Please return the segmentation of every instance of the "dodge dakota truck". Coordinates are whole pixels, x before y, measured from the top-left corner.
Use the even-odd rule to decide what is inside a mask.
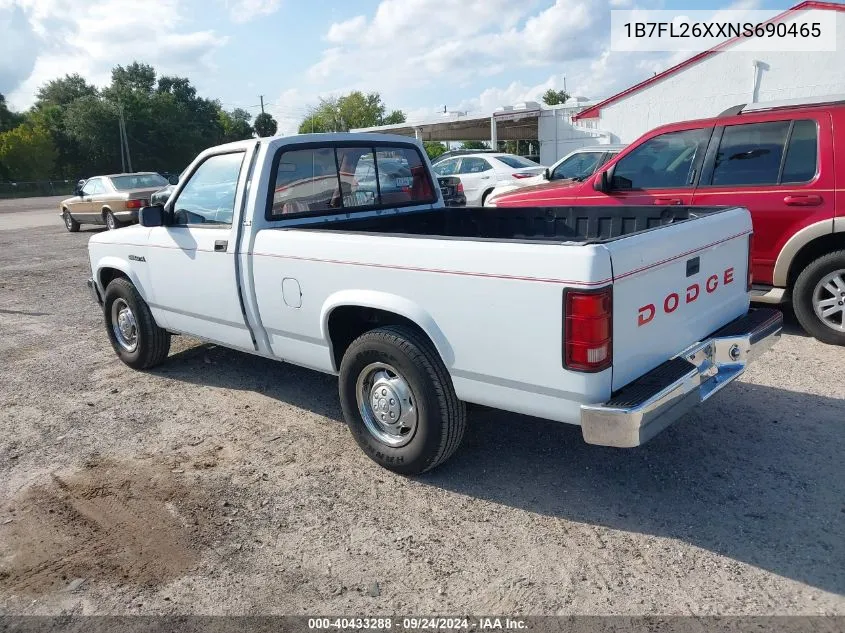
[[[194,160],[165,205],[142,208],[139,225],[97,234],[90,239],[91,291],[103,310],[107,336],[120,359],[133,369],[148,369],[166,360],[172,334],[184,334],[246,352],[337,375],[343,414],[357,443],[377,464],[403,474],[419,474],[446,461],[460,444],[466,426],[466,402],[578,425],[587,443],[619,447],[637,447],[733,380],[780,336],[783,317],[773,309],[749,310],[751,218],[747,210],[735,207],[644,206],[517,208],[446,208],[422,145],[415,140],[377,134],[319,134],[249,140],[207,149]],[[360,161],[372,167],[375,177],[358,179]]]

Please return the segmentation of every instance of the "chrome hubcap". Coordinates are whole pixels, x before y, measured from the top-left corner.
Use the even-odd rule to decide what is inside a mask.
[[[356,382],[356,396],[358,408],[367,429],[377,440],[391,447],[401,447],[410,442],[414,435],[418,419],[414,396],[408,382],[391,366],[384,363],[372,363],[363,369]]]
[[[109,213],[109,214],[106,215],[106,222],[109,229],[114,229],[115,227],[115,221],[113,215]]]
[[[65,223],[68,228],[71,228],[72,224],[72,222],[71,217],[69,213],[65,212],[64,217]]]
[[[829,327],[839,332],[845,332],[845,270],[837,270],[823,277],[816,286],[813,293],[813,305],[816,315]]]
[[[125,350],[132,353],[137,347],[138,341],[138,334],[137,323],[134,315],[125,300],[119,298],[114,301],[112,305],[111,312],[112,330],[119,345]]]

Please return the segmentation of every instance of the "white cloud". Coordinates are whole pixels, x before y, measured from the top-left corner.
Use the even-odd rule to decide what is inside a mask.
[[[231,19],[237,23],[245,23],[257,17],[271,14],[277,11],[281,4],[281,0],[227,0],[227,5]]]
[[[209,30],[193,31],[187,28],[177,0],[121,0],[117,2],[106,0],[14,0],[12,9],[23,13],[33,36],[29,44],[34,60],[26,75],[1,88],[9,91],[8,100],[18,110],[32,105],[38,87],[49,80],[77,72],[96,85],[108,84],[111,68],[117,64],[128,64],[136,60],[151,64],[162,74],[171,73],[193,75],[213,68],[212,53],[226,43],[226,39]],[[8,39],[0,22],[0,58],[5,58]],[[150,16],[167,16],[165,20],[150,22]],[[5,79],[0,69],[0,80]]]
[[[329,42],[338,43],[342,43],[349,40],[354,39],[357,34],[363,30],[366,25],[366,16],[360,15],[343,22],[337,23],[333,23],[330,27],[326,38]]]

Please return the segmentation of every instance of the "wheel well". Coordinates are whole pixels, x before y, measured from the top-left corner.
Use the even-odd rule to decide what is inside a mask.
[[[845,248],[845,236],[841,233],[834,233],[819,237],[802,247],[793,259],[790,265],[787,278],[787,284],[790,289],[794,284],[801,272],[814,260],[836,250]]]
[[[104,220],[105,220],[106,214],[112,210],[108,207],[104,206],[101,211],[101,214]]]
[[[105,290],[111,281],[120,277],[128,279],[128,277],[122,270],[107,267],[100,270],[98,274],[101,288]]]
[[[328,332],[332,347],[332,351],[335,368],[339,369],[345,352],[353,341],[366,332],[381,327],[391,325],[404,325],[414,329],[425,337],[432,345],[436,349],[430,337],[418,324],[404,316],[384,310],[360,306],[340,306],[331,312],[328,319]]]
[[[486,201],[487,197],[491,194],[495,187],[492,187],[487,190],[486,190],[482,196],[481,201],[482,207]]]

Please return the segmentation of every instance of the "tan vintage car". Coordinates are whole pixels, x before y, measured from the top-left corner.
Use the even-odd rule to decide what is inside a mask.
[[[137,222],[139,208],[149,205],[151,195],[169,184],[168,180],[155,172],[138,172],[140,173],[105,175],[93,177],[79,183],[74,196],[60,202],[60,213],[68,231],[75,232],[79,230],[81,224],[92,224],[105,225],[111,230],[118,228],[122,225]]]

